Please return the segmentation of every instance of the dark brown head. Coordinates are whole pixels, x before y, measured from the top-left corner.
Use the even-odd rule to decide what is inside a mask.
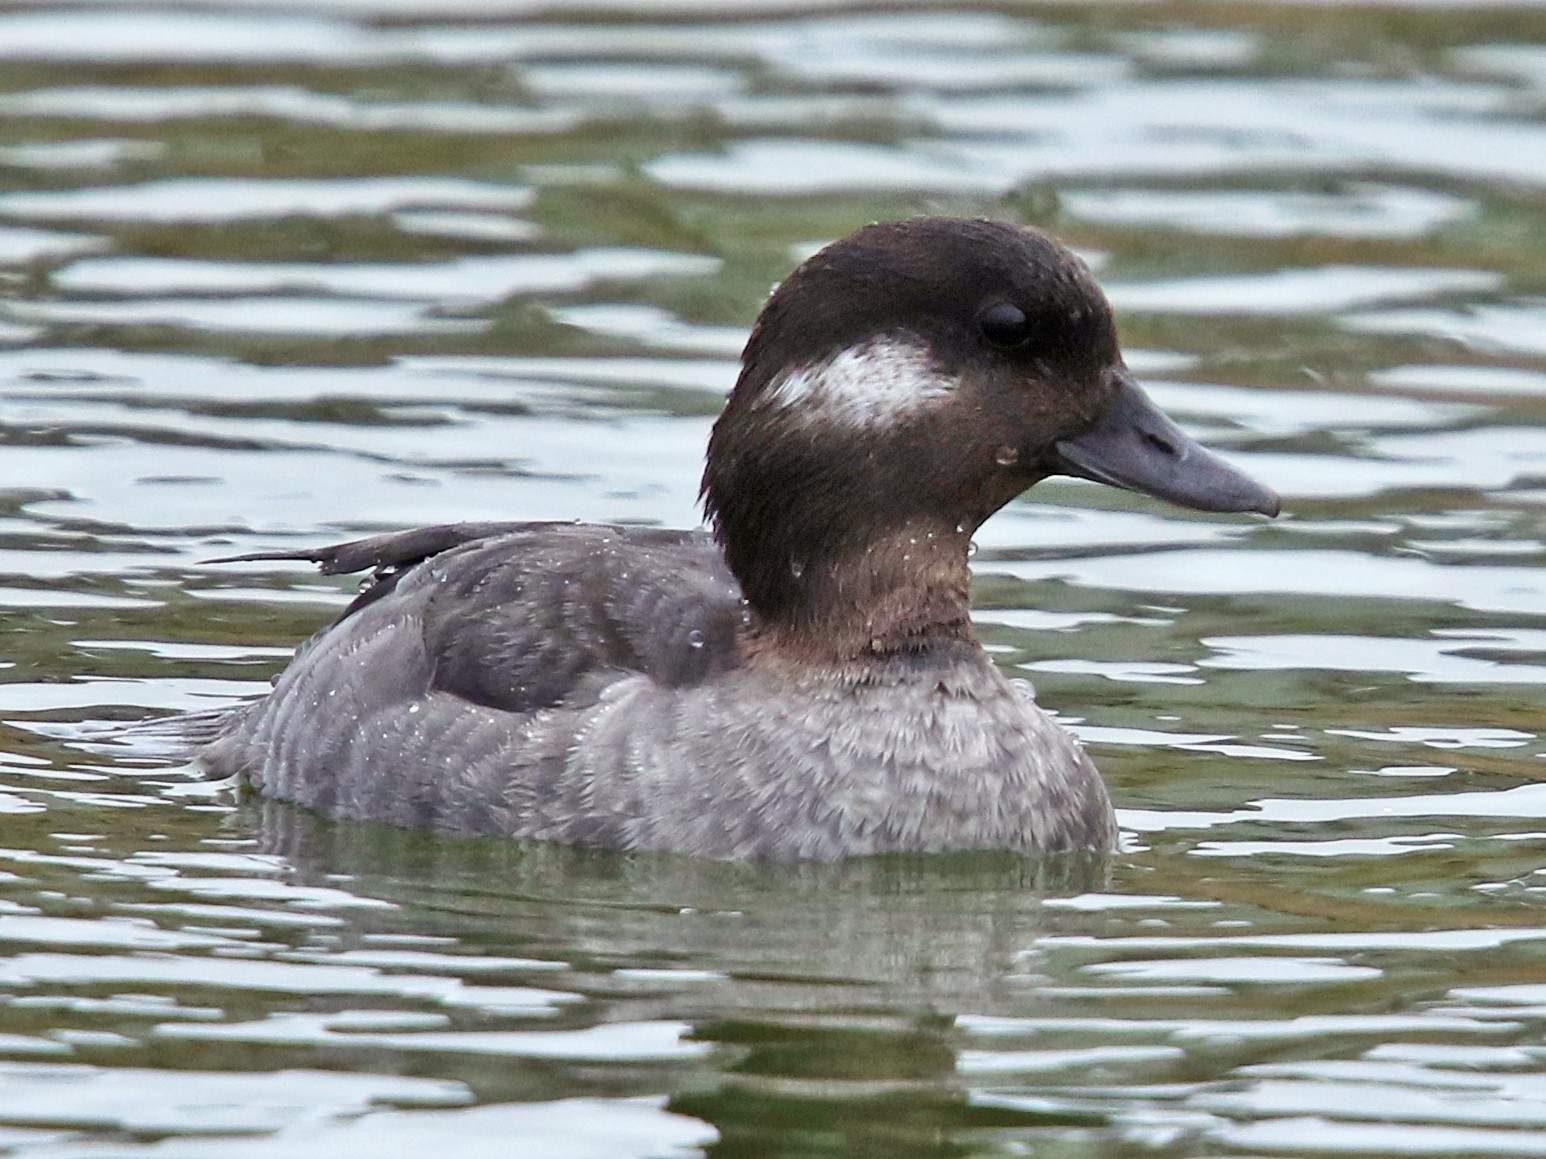
[[[1210,510],[1277,512],[1276,497],[1202,449],[1152,408],[1122,364],[1110,307],[1084,263],[1057,241],[1035,230],[985,219],[920,218],[869,226],[819,252],[791,275],[768,300],[744,352],[742,373],[713,432],[701,495],[729,564],[757,615],[772,622],[808,615],[812,575],[860,561],[879,544],[949,541],[964,561],[967,538],[984,519],[1026,488],[1053,473],[1078,474]]]

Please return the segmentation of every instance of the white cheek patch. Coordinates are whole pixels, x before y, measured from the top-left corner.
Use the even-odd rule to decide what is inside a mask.
[[[818,365],[790,370],[776,378],[758,402],[774,409],[800,412],[811,421],[830,422],[853,428],[887,427],[912,416],[949,397],[956,387],[955,380],[940,373],[920,347],[898,342],[878,341],[847,349]]]

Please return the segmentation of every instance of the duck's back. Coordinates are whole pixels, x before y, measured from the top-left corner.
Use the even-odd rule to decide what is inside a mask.
[[[692,685],[738,664],[736,639],[743,613],[739,590],[707,536],[700,533],[560,524],[465,525],[420,529],[301,554],[330,574],[374,568],[375,576],[341,618],[305,644],[267,697],[233,713],[200,760],[218,775],[238,774],[260,791],[348,817],[475,831],[508,831],[509,779],[517,760],[530,767],[538,717],[583,713],[616,682],[637,678],[667,689]]]

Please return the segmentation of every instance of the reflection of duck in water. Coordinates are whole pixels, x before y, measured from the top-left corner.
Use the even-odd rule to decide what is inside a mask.
[[[1088,984],[1084,953],[1046,955],[1041,938],[1102,928],[1110,914],[1067,920],[1075,911],[1046,909],[1046,894],[1134,887],[1126,873],[1108,881],[1109,859],[1091,855],[1031,860],[1003,852],[734,865],[684,857],[612,855],[536,842],[443,840],[377,825],[338,824],[286,803],[252,798],[232,818],[231,832],[255,839],[251,851],[281,856],[289,883],[375,903],[329,908],[328,940],[353,951],[336,958],[306,939],[307,961],[361,964],[401,936],[434,931],[442,941],[417,969],[467,978],[456,963],[489,965],[505,959],[573,968],[515,973],[513,983],[588,995],[549,1030],[596,1025],[598,1051],[608,1030],[624,1035],[620,1054],[542,1064],[548,1083],[584,1084],[627,1063],[635,1032],[657,1044],[675,1026],[669,1071],[647,1056],[625,1070],[669,1077],[669,1110],[711,1123],[726,1139],[710,1156],[757,1149],[771,1128],[815,1139],[815,1151],[939,1159],[956,1133],[1008,1127],[1044,1128],[1063,1120],[1045,1107],[1019,1112],[977,1097],[1009,1080],[963,1069],[962,1051],[1001,1048],[1002,1038],[979,1039],[956,1024],[957,1014],[1020,1020],[1033,1013],[1069,1014],[1067,998],[1039,1002],[1039,986]],[[508,1012],[488,1021],[464,1007],[453,1027],[426,1027],[441,1058],[474,1058],[484,1040],[545,1038],[544,1032],[511,1035]],[[414,1029],[376,1032],[347,1015],[305,1015],[341,1027],[307,1050],[385,1050],[416,1055]],[[1074,1029],[1066,1046],[1104,1043],[1110,1031]],[[248,1025],[255,1040],[286,1033],[283,1018]],[[1116,1064],[1099,1064],[1099,1082],[1110,1082]]]
[[[1001,222],[920,218],[865,228],[812,257],[771,296],[747,344],[740,378],[711,437],[702,494],[715,534],[550,524],[471,524],[422,529],[299,554],[331,573],[375,568],[375,579],[338,622],[306,644],[266,698],[231,712],[200,760],[216,774],[239,774],[263,792],[343,816],[627,849],[667,850],[713,857],[831,858],[884,852],[1000,847],[1032,853],[1112,847],[1116,827],[1101,779],[1077,743],[992,664],[970,633],[968,550],[973,531],[1007,501],[1050,474],[1075,474],[1206,510],[1277,512],[1276,496],[1198,446],[1153,407],[1123,366],[1108,305],[1083,263],[1048,236]]]

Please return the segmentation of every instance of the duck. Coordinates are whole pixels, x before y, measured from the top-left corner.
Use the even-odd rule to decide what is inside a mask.
[[[1104,781],[1075,738],[990,658],[971,632],[969,555],[979,525],[1048,476],[1080,477],[1206,512],[1278,514],[1278,495],[1188,436],[1151,401],[1124,363],[1111,308],[1084,260],[1049,234],[1011,221],[924,216],[870,225],[819,250],[771,292],[746,342],[738,378],[711,432],[700,492],[707,530],[528,522],[447,523],[307,550],[251,553],[226,560],[306,560],[326,574],[369,573],[342,616],[302,645],[266,695],[223,712],[195,755],[204,772],[339,818],[636,852],[785,861],[991,849],[1036,856],[1113,850],[1119,833]]]

